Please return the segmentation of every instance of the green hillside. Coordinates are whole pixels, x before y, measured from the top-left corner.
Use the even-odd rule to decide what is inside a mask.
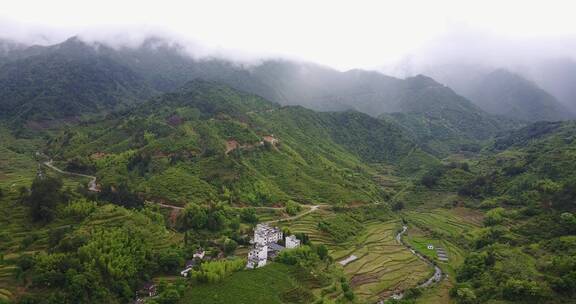
[[[118,107],[139,101],[152,95],[154,91],[138,75],[128,68],[101,55],[95,49],[74,38],[72,38],[61,44],[49,47],[39,47],[31,54],[22,54],[22,58],[11,60],[2,65],[0,72],[0,117],[18,125],[25,124],[32,129],[43,129],[58,126],[59,123],[72,122],[85,115],[103,112],[108,112]]]
[[[470,248],[462,266],[456,271],[456,284],[452,291],[452,296],[459,301],[468,301],[473,298],[482,303],[496,300],[510,302],[570,303],[574,292],[574,247],[574,234],[576,230],[575,211],[574,174],[576,159],[574,137],[576,126],[573,122],[559,123],[542,123],[534,124],[496,139],[491,147],[484,152],[484,156],[474,160],[466,179],[458,170],[446,169],[434,174],[435,183],[426,182],[429,188],[438,190],[449,184],[465,199],[468,206],[484,212],[483,227],[472,231],[467,238]]]
[[[149,102],[134,110],[113,116],[109,119],[69,129],[50,142],[49,153],[64,166],[95,173],[103,185],[116,185],[127,182],[131,190],[150,198],[161,198],[180,204],[191,200],[201,202],[208,200],[225,199],[233,202],[260,205],[270,205],[290,199],[312,203],[327,203],[380,200],[388,194],[384,189],[380,189],[372,179],[376,172],[367,163],[397,164],[411,157],[424,167],[435,160],[422,153],[393,125],[357,112],[319,113],[299,107],[281,107],[256,96],[240,92],[218,84],[196,81],[175,93],[170,93]],[[273,137],[277,142],[264,141],[266,136]],[[412,170],[420,170],[417,164],[412,164]]]

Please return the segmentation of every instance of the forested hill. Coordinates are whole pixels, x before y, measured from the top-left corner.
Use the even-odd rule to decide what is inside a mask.
[[[425,76],[418,76],[404,80],[369,71],[357,70],[342,72],[315,64],[284,60],[268,60],[258,64],[242,64],[215,58],[195,58],[190,56],[182,46],[157,38],[150,38],[138,47],[111,47],[101,43],[88,44],[77,38],[72,38],[62,43],[45,47],[34,46],[26,48],[14,47],[2,57],[5,63],[0,66],[0,107],[8,118],[25,122],[45,121],[50,118],[66,118],[73,121],[79,117],[112,110],[141,101],[160,93],[173,91],[195,79],[202,79],[222,83],[240,90],[261,96],[268,100],[284,105],[299,105],[318,111],[334,111],[355,110],[375,117],[387,113],[406,113],[411,116],[422,115],[426,119],[439,120],[454,133],[481,138],[493,136],[496,130],[508,129],[509,125],[484,112],[448,88]],[[44,124],[33,124],[40,127]]]
[[[103,184],[117,186],[123,183],[132,191],[148,197],[162,198],[177,203],[222,199],[244,204],[265,205],[288,199],[310,202],[334,203],[342,201],[369,201],[382,199],[388,194],[372,180],[376,172],[366,164],[377,162],[395,166],[399,174],[416,172],[435,162],[434,158],[421,151],[394,125],[358,112],[320,113],[297,106],[280,107],[257,96],[238,91],[223,85],[202,81],[194,81],[175,93],[168,93],[116,117],[68,129],[50,143],[49,153],[65,167],[78,171],[95,173]]]
[[[451,89],[436,82],[430,78],[421,75],[404,80],[407,84],[406,94],[410,95],[409,101],[404,103],[399,112],[383,114],[379,117],[385,120],[394,122],[402,126],[406,132],[428,152],[438,155],[446,155],[450,153],[463,151],[472,152],[477,152],[479,148],[478,142],[488,140],[500,132],[521,126],[520,122],[488,114],[466,99],[454,93]]]
[[[452,292],[453,297],[463,301],[473,298],[476,303],[488,303],[499,301],[506,303],[573,303],[576,267],[574,262],[576,240],[574,236],[576,232],[576,181],[574,174],[576,167],[576,126],[574,122],[540,122],[498,137],[493,145],[484,152],[482,157],[472,163],[470,176],[466,178],[456,178],[456,171],[446,170],[435,175],[433,184],[445,184],[449,179],[459,184],[459,194],[462,198],[471,199],[470,207],[485,210],[484,227],[472,232],[469,242],[471,251],[456,274],[456,284]]]
[[[511,117],[528,121],[548,121],[567,120],[575,117],[574,113],[564,106],[553,96],[533,83],[523,78],[519,75],[515,74],[503,69],[499,69],[488,74],[479,82],[471,97],[480,107],[490,113],[496,114],[497,113],[507,117]]]
[[[127,105],[152,96],[153,92],[142,78],[130,69],[104,56],[100,56],[96,50],[80,41],[72,39],[59,45],[39,49],[32,55],[9,61],[0,67],[0,115],[10,121],[23,123],[30,122],[47,122],[54,123],[54,119],[74,119],[84,115],[102,112],[109,112],[121,105]]]
[[[429,75],[452,88],[458,93],[470,100],[479,107],[488,113],[500,115],[505,117],[529,122],[566,120],[576,117],[572,110],[570,97],[566,98],[571,86],[566,84],[573,78],[570,70],[572,62],[563,62],[563,67],[559,69],[557,63],[551,62],[532,68],[524,67],[524,73],[503,68],[497,68],[471,64],[455,64],[430,67],[424,70]],[[527,71],[533,71],[537,76],[532,75]],[[527,79],[539,79],[536,82]]]

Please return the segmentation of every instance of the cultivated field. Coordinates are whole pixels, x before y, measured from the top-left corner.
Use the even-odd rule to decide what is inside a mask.
[[[419,282],[430,277],[432,268],[412,254],[404,247],[396,242],[395,236],[400,226],[400,221],[371,221],[364,223],[365,230],[354,239],[338,245],[327,235],[317,230],[317,224],[321,219],[333,215],[328,211],[322,210],[285,225],[293,232],[303,232],[308,234],[312,242],[324,244],[329,247],[331,255],[337,262],[345,259],[352,255],[358,258],[344,266],[338,265],[349,280],[356,295],[364,301],[372,302],[382,298],[387,298],[395,292],[401,290],[416,286]]]

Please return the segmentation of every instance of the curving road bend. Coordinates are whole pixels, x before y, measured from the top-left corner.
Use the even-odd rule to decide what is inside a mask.
[[[88,184],[88,189],[89,191],[98,192],[100,191],[97,186],[97,182],[96,184],[97,178],[94,176],[77,173],[62,170],[58,168],[53,165],[53,160],[50,160],[48,161],[43,162],[44,165],[62,174],[70,175],[75,176],[89,178],[90,180]]]

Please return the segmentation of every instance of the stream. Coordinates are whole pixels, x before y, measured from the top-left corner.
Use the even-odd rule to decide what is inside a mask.
[[[396,236],[396,241],[407,248],[414,255],[428,264],[434,267],[434,274],[424,282],[418,285],[417,284],[417,288],[425,288],[430,286],[438,282],[442,279],[443,275],[443,271],[428,258],[420,254],[410,247],[411,246],[406,245],[402,239],[402,235],[407,231],[408,228],[405,224],[402,229]],[[405,293],[401,292],[392,295],[391,298],[396,299],[402,299]],[[383,301],[378,302],[383,304]]]

